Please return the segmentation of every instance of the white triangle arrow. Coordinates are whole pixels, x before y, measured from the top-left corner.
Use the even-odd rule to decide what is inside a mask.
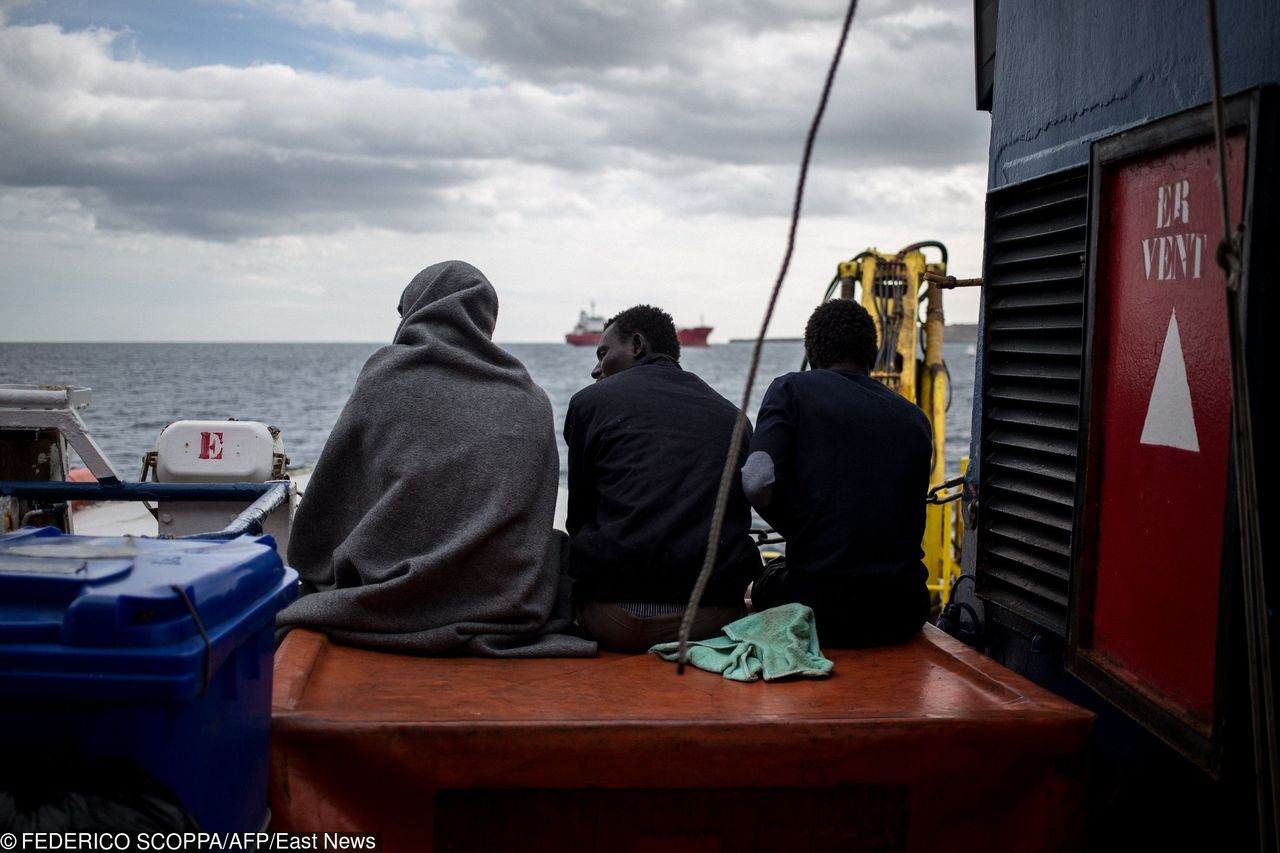
[[[1143,444],[1173,447],[1198,452],[1199,446],[1183,351],[1175,310],[1171,315],[1140,441]]]

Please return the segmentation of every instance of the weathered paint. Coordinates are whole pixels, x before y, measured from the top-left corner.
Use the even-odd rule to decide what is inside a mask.
[[[1068,3],[1047,3],[1042,0],[1001,0],[999,7],[988,186],[993,189],[1088,163],[1089,142],[1210,101],[1208,43],[1203,0],[1090,0]],[[1274,0],[1232,0],[1218,3],[1224,95],[1262,84],[1280,82],[1280,4]]]
[[[35,487],[55,485],[51,482],[66,478],[67,464],[66,441],[54,430],[0,430],[0,482],[9,480],[29,482]],[[30,496],[12,496],[6,491],[0,506],[0,533],[12,531],[21,526],[23,517],[30,511],[47,506],[56,501],[34,499]],[[65,506],[43,518],[42,523],[56,523],[66,529],[70,524],[70,514]]]
[[[1074,181],[1088,169],[1091,142],[1210,102],[1204,0],[1075,0],[1069,3],[1000,0],[988,185],[1014,199],[1033,195],[1023,184],[1052,176]],[[1217,781],[1168,748],[1155,734],[1063,668],[1063,648],[1040,625],[999,607],[986,608],[985,651],[1006,666],[1100,714],[1089,784],[1098,807],[1086,825],[1084,849],[1168,847],[1174,849],[1254,848],[1258,846],[1241,624],[1238,600],[1222,626],[1228,648],[1238,651],[1217,661],[1226,693],[1222,775]],[[1259,147],[1248,178],[1254,193],[1246,244],[1247,344],[1255,437],[1261,435],[1270,316],[1263,308],[1269,272],[1278,267],[1276,187],[1280,187],[1276,152],[1279,138],[1273,90],[1260,98],[1263,119],[1256,129]],[[1276,0],[1217,0],[1224,94],[1280,83],[1280,5]],[[983,384],[988,353],[979,347],[972,436],[974,457],[982,446],[985,418],[995,404]],[[1181,580],[1172,572],[1148,586],[1147,606],[1158,609],[1166,592]],[[966,540],[966,572],[974,571],[977,536]],[[980,318],[980,341],[988,338],[987,323],[1000,314],[987,310]],[[1140,448],[1146,409],[1141,410],[1132,440]],[[1168,315],[1154,334],[1158,348],[1168,335]],[[1180,332],[1184,345],[1189,331],[1178,308]],[[1155,444],[1154,452],[1190,452]],[[1195,371],[1194,357],[1187,352],[1186,367]],[[1203,670],[1198,691],[1203,716]],[[999,227],[988,227],[988,241],[999,233]],[[1263,547],[1271,555],[1274,538]]]
[[[1137,690],[1158,697],[1161,705],[1209,737],[1214,716],[1219,597],[1230,434],[1230,396],[1226,296],[1222,270],[1211,260],[1197,265],[1193,251],[1160,258],[1157,246],[1169,246],[1169,236],[1212,234],[1220,222],[1215,150],[1212,141],[1131,160],[1105,171],[1101,182],[1095,338],[1091,478],[1096,480],[1098,515],[1084,535],[1096,541],[1096,560],[1081,570],[1093,573],[1092,598],[1084,606],[1092,615],[1092,641],[1087,654]],[[1244,137],[1239,132],[1229,139],[1229,172],[1236,216],[1243,209]],[[1160,590],[1160,607],[1151,607],[1153,590]]]
[[[1071,3],[1046,3],[1039,0],[999,0],[988,187],[993,190],[1087,164],[1092,141],[1210,101],[1205,7],[1201,0],[1083,0]],[[1224,95],[1280,80],[1280,3],[1275,0],[1233,0],[1218,4]],[[976,485],[981,472],[984,354],[980,347],[975,366],[969,481]],[[979,310],[979,340],[985,340],[985,311]],[[971,573],[973,554],[964,560]]]

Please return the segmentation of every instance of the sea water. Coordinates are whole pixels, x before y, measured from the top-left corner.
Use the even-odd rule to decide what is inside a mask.
[[[268,344],[0,343],[0,383],[77,385],[92,388],[92,403],[82,415],[99,445],[126,479],[137,479],[143,454],[152,448],[161,428],[178,419],[236,419],[261,421],[280,428],[293,469],[313,467],[363,365],[380,344]],[[532,377],[547,393],[553,406],[557,432],[561,431],[571,395],[588,384],[595,361],[593,348],[556,343],[503,345],[526,365]],[[969,453],[974,364],[972,344],[956,343],[943,346],[952,382],[952,399],[947,413],[947,473],[957,472],[960,457]],[[683,349],[680,363],[736,404],[740,402],[753,346],[747,342]],[[798,342],[770,342],[764,346],[749,416],[754,420],[762,395],[774,377],[800,368],[803,352]],[[565,446],[560,439],[561,481],[565,482]]]

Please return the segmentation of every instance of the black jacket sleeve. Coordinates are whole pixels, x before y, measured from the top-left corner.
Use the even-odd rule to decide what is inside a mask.
[[[566,522],[566,530],[570,537],[575,537],[595,510],[595,493],[594,468],[587,451],[589,435],[592,428],[589,405],[584,408],[576,398],[570,401],[564,424],[564,438],[568,448],[567,466],[568,470],[568,500]]]

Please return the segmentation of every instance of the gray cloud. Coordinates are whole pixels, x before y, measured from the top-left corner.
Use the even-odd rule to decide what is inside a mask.
[[[171,232],[216,241],[286,234],[330,233],[364,225],[410,233],[482,225],[497,216],[585,217],[601,206],[652,205],[675,214],[781,215],[787,209],[801,146],[844,4],[803,0],[667,2],[658,6],[572,0],[509,4],[493,0],[390,2],[369,13],[348,4],[295,0],[279,10],[311,25],[432,44],[486,77],[483,87],[440,91],[294,71],[282,66],[208,67],[177,71],[113,55],[114,33],[64,32],[53,26],[0,28],[0,186],[65,188],[103,229]],[[972,108],[970,64],[966,1],[908,6],[864,0],[816,154],[832,185],[812,188],[811,209],[835,214],[859,206],[847,182],[864,181],[868,169],[910,167],[932,173],[983,160],[987,124]]]
[[[706,52],[718,38],[730,34],[755,34],[786,25],[831,18],[833,4],[826,2],[765,2],[747,3],[716,0],[688,3],[677,0],[640,5],[574,0],[555,0],[534,4],[515,4],[494,0],[473,0],[455,5],[456,14],[446,32],[467,54],[499,65],[519,75],[543,80],[584,82],[582,73],[678,66],[691,70],[715,58]]]
[[[549,85],[576,86],[588,94],[592,112],[606,127],[601,141],[621,149],[659,153],[687,162],[688,158],[740,164],[795,162],[846,7],[840,0],[702,0],[696,3],[619,4],[589,0],[561,0],[516,4],[493,0],[448,3],[445,15],[437,2],[403,4],[438,22],[434,40],[511,77]],[[981,160],[987,130],[972,108],[972,78],[954,69],[968,70],[972,61],[970,6],[965,2],[861,2],[823,135],[840,143],[826,148],[827,160],[855,167],[908,164],[924,168],[942,168]]]
[[[847,4],[838,0],[675,0],[638,4],[611,3],[606,0],[543,0],[537,3],[509,3],[502,0],[461,0],[449,5],[453,14],[442,17],[440,35],[471,57],[499,65],[517,76],[548,81],[588,82],[583,73],[670,67],[692,72],[715,65],[717,48],[729,39],[758,36],[821,24],[834,39]],[[857,28],[877,27],[888,17],[928,17],[938,4],[924,2],[907,5],[891,0],[866,0],[858,5]],[[904,29],[892,26],[884,32],[899,48],[918,46],[921,34],[935,38],[954,34],[954,27],[927,22],[909,29],[914,37],[909,43]],[[407,10],[418,4],[405,3]]]

